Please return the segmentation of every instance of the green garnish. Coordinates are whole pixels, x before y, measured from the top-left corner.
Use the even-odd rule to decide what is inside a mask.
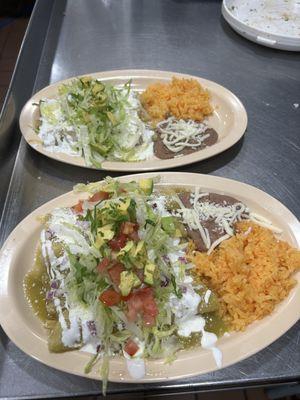
[[[171,278],[171,283],[172,283],[175,295],[179,298],[182,298],[182,291],[177,286],[176,280],[174,275],[172,273]]]
[[[95,205],[93,201],[85,200],[83,209],[69,208],[55,209],[45,220],[45,229],[43,238],[53,261],[51,267],[57,280],[62,279],[64,283],[54,282],[54,292],[60,292],[58,310],[53,303],[54,316],[60,318],[52,321],[51,342],[52,349],[65,349],[63,338],[65,327],[60,325],[60,319],[65,318],[67,328],[72,327],[77,335],[69,348],[80,348],[86,344],[92,345],[98,351],[85,366],[85,373],[89,373],[101,358],[101,378],[103,382],[103,393],[106,392],[109,373],[109,358],[117,356],[138,345],[137,357],[150,358],[163,358],[168,362],[174,360],[178,351],[199,341],[195,335],[190,334],[186,340],[179,337],[178,331],[185,317],[201,315],[214,333],[221,333],[225,329],[218,315],[219,304],[213,292],[206,296],[208,288],[190,274],[191,264],[182,261],[188,243],[186,238],[178,233],[180,226],[179,218],[171,217],[169,209],[161,210],[168,192],[163,194],[154,207],[156,193],[149,196],[145,194],[145,185],[135,181],[123,183],[108,177],[103,183],[99,182],[76,186],[76,190],[95,194],[99,192],[110,193]],[[188,297],[189,293],[198,301],[196,305],[190,306]],[[94,93],[102,94],[102,86],[94,86]],[[88,81],[82,80],[81,84],[85,86],[89,85]]]
[[[47,99],[39,103],[41,118],[41,126],[46,122],[44,134],[51,135],[56,143],[64,142],[69,150],[76,154],[83,156],[88,166],[100,167],[104,159],[127,161],[139,161],[139,150],[143,151],[148,145],[143,139],[144,125],[138,116],[135,95],[131,90],[131,80],[121,87],[116,87],[108,83],[86,76],[61,85],[58,90],[58,97],[54,99]]]

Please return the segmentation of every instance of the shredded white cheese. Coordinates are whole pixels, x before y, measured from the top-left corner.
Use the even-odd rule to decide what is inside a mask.
[[[241,202],[237,202],[231,205],[224,201],[223,204],[218,204],[208,201],[198,201],[209,194],[208,192],[200,192],[200,188],[196,186],[195,192],[191,194],[190,199],[191,208],[186,208],[178,196],[176,196],[176,200],[181,208],[176,211],[175,215],[181,217],[184,223],[192,230],[198,230],[201,236],[203,242],[207,250],[208,255],[223,241],[234,235],[234,231],[232,227],[234,223],[243,219],[248,219],[262,226],[271,230],[275,233],[279,234],[283,233],[281,229],[273,225],[271,221],[260,215],[249,211],[249,209]],[[221,232],[225,234],[213,242],[212,242],[209,234],[209,230],[202,225],[201,222],[209,220],[214,220]]]
[[[222,205],[207,201],[199,201],[202,197],[209,195],[209,193],[200,193],[200,189],[196,186],[195,192],[191,194],[190,201],[192,208],[186,208],[180,200],[178,202],[181,209],[177,210],[177,214],[181,216],[184,222],[193,230],[198,230],[205,246],[208,250],[208,254],[224,240],[234,235],[234,232],[232,226],[236,221],[240,221],[248,210],[244,203],[238,202],[232,205],[227,204],[226,202]],[[211,240],[208,229],[202,226],[201,221],[207,221],[210,220],[214,220],[220,230],[224,232],[224,235],[212,243]]]
[[[211,246],[207,252],[208,255],[211,254],[211,253],[221,242],[230,238],[230,235],[226,234],[225,235],[221,237],[215,241],[213,242]]]
[[[209,134],[205,134],[207,129],[207,125],[203,123],[199,123],[192,120],[188,120],[186,121],[182,119],[177,120],[173,117],[171,117],[157,124],[157,127],[161,135],[164,144],[171,152],[177,153],[187,147],[197,148],[197,147],[201,146],[204,140],[209,137]]]
[[[271,221],[264,217],[258,214],[250,212],[250,220],[256,223],[261,226],[271,230],[275,233],[280,234],[282,233],[282,230],[279,228],[273,225]]]

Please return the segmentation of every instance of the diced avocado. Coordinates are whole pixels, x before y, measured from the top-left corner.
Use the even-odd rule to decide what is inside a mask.
[[[105,242],[110,240],[114,238],[115,233],[113,229],[112,230],[113,226],[112,224],[109,224],[97,229],[97,237],[95,242],[95,246],[98,248],[100,248],[104,243]]]
[[[143,241],[139,241],[137,245],[133,250],[132,248],[132,255],[135,257],[139,254],[144,250],[144,241],[142,240]]]
[[[133,250],[134,244],[134,242],[132,241],[128,241],[124,247],[122,248],[118,254],[119,255],[117,256],[122,255],[129,252],[132,248]]]
[[[154,183],[152,178],[144,178],[139,180],[139,187],[143,190],[146,195],[148,195],[152,194],[153,190]]]
[[[147,209],[147,211],[146,224],[150,224],[154,226],[156,225],[158,218],[156,214],[154,212],[150,206],[148,206]]]
[[[91,76],[82,76],[80,79],[83,84],[87,84],[91,82],[92,78]]]
[[[130,204],[127,210],[127,214],[129,215],[130,221],[135,222],[136,220],[136,203],[132,198],[130,201]]]
[[[99,82],[98,82],[94,84],[92,88],[92,93],[95,95],[100,92],[103,91],[104,86]]]
[[[101,236],[102,236],[106,239],[111,240],[111,239],[114,235],[113,225],[111,224],[107,224],[100,228],[98,228],[97,233]]]
[[[118,204],[117,208],[119,209],[117,210],[123,211],[127,211],[130,205],[131,200],[129,197],[125,199],[121,199]]]
[[[120,275],[120,281],[119,288],[121,292],[122,296],[128,296],[132,289],[138,287],[141,283],[140,279],[137,276],[137,275],[130,271],[122,271]]]
[[[170,235],[174,235],[176,231],[175,221],[174,217],[171,216],[161,217],[161,224],[164,231]]]
[[[113,113],[112,113],[108,111],[106,112],[107,116],[112,124],[115,125],[117,124],[117,120]]]
[[[176,238],[181,238],[182,237],[182,233],[180,229],[178,228],[176,228],[174,235]]]
[[[153,285],[154,283],[154,274],[156,267],[153,263],[147,263],[144,270],[144,282],[150,285]]]

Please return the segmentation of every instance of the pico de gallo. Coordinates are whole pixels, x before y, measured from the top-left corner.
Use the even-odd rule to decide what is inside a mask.
[[[221,366],[221,354],[215,345],[218,336],[224,331],[222,322],[218,316],[218,301],[213,292],[202,283],[196,280],[191,272],[193,266],[187,258],[189,242],[184,225],[174,212],[178,206],[176,193],[166,192],[150,178],[124,183],[108,177],[104,182],[76,185],[75,192],[89,192],[89,198],[81,199],[73,206],[55,209],[45,217],[38,247],[35,266],[25,278],[26,295],[36,313],[43,321],[48,333],[48,344],[50,352],[63,352],[75,349],[92,353],[92,357],[86,368],[87,374],[100,359],[104,392],[109,374],[109,361],[112,356],[120,355],[125,357],[129,372],[135,380],[143,377],[146,372],[145,359],[163,358],[168,362],[174,360],[178,351],[194,345],[200,345],[211,350],[218,365]]]

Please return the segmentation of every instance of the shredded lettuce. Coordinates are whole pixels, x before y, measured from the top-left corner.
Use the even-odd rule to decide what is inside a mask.
[[[135,94],[132,90],[130,80],[120,88],[87,76],[75,79],[69,83],[61,85],[58,90],[59,95],[57,99],[45,99],[40,105],[41,119],[42,123],[40,127],[41,137],[45,145],[62,146],[57,151],[66,151],[71,148],[75,153],[84,157],[86,165],[101,168],[101,163],[105,160],[136,161],[140,159],[141,155],[147,148],[152,141],[144,135],[145,125],[138,116],[139,102]],[[49,142],[48,133],[52,138]]]
[[[177,351],[183,348],[182,340],[178,337],[177,330],[176,314],[170,303],[173,297],[178,305],[183,299],[186,287],[182,285],[186,277],[191,282],[190,265],[182,262],[181,256],[185,251],[187,244],[186,238],[178,239],[175,235],[175,229],[166,229],[166,221],[153,205],[156,194],[147,195],[136,181],[124,183],[108,177],[104,182],[90,183],[86,185],[76,185],[75,191],[93,194],[100,192],[110,193],[96,203],[85,201],[82,211],[76,215],[74,225],[70,222],[65,223],[73,236],[81,233],[90,249],[90,253],[72,252],[67,241],[55,242],[57,255],[65,253],[68,258],[68,270],[66,271],[65,284],[70,301],[92,311],[93,321],[97,327],[97,335],[101,342],[101,349],[88,363],[85,370],[88,373],[101,357],[101,375],[103,382],[103,391],[105,394],[109,370],[109,359],[112,355],[121,354],[128,340],[133,338],[143,343],[142,358],[165,358],[167,363],[175,359]],[[148,302],[146,311],[137,310],[137,315],[130,316],[130,307],[139,304],[144,301]],[[119,297],[117,302],[109,305],[101,297],[109,291]],[[110,241],[118,242],[122,236],[134,234],[115,250]],[[155,314],[154,322],[146,323],[144,312],[148,318],[153,310],[153,301]],[[131,298],[139,291],[143,293],[151,293],[152,298],[142,297]],[[118,268],[122,268],[119,272],[119,282],[115,275]],[[151,280],[146,280],[147,273],[151,273]],[[198,281],[194,288],[190,285],[189,290],[195,291]],[[124,228],[126,224],[129,230],[125,235]],[[153,270],[146,267],[153,264]]]

